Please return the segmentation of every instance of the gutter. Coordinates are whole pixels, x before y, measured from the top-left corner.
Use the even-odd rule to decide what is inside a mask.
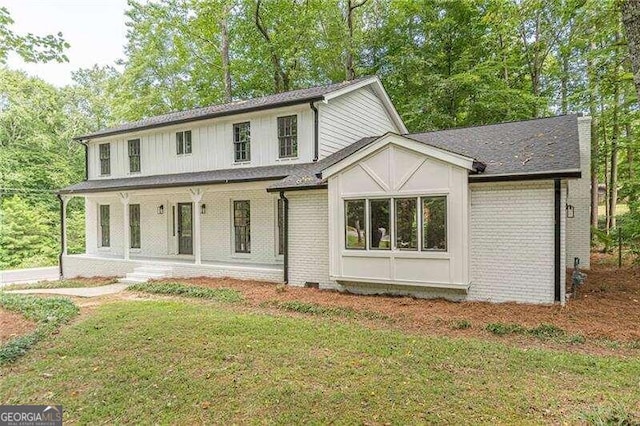
[[[554,301],[559,302],[561,301],[561,226],[561,180],[557,177],[554,181],[554,258]]]
[[[60,252],[58,257],[59,263],[59,278],[63,280],[63,260],[64,248],[66,244],[65,238],[65,234],[64,230],[66,225],[65,222],[66,221],[64,207],[64,202],[62,197],[60,194],[56,194],[59,200],[60,206]]]
[[[561,178],[580,178],[582,174],[580,170],[563,170],[565,171],[549,172],[537,172],[522,174],[518,173],[510,174],[495,174],[493,175],[469,174],[469,182],[495,182],[518,181],[543,180]]]
[[[314,101],[310,102],[310,108],[314,111],[314,157],[312,161],[317,162],[319,158],[319,116],[317,107],[315,105]]]
[[[288,242],[289,226],[289,201],[286,197],[284,191],[280,191],[280,198],[283,202],[283,210],[284,218],[283,222],[284,230],[284,250],[283,257],[284,255],[283,274],[283,280],[286,285],[289,281],[289,246]]]

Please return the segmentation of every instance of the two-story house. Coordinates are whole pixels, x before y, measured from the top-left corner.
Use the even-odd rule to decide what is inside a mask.
[[[390,293],[455,299],[536,302],[565,301],[565,266],[578,256],[587,268],[589,260],[589,118],[567,116],[424,133],[409,134],[377,76],[164,115],[117,126],[75,138],[86,147],[87,180],[60,190],[63,217],[69,197],[84,196],[86,208],[86,254],[67,255],[64,220],[61,276],[126,276],[129,282],[162,276],[227,276],[368,293]]]

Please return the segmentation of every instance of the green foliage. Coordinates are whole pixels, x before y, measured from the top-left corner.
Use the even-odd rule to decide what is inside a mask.
[[[2,291],[34,289],[72,288],[94,287],[113,284],[117,282],[117,279],[101,279],[77,281],[75,280],[68,280],[46,281],[31,283],[22,283],[5,285],[2,289]]]
[[[128,290],[155,294],[172,295],[194,298],[211,299],[218,301],[231,303],[243,301],[243,294],[235,290],[222,288],[218,289],[168,282],[152,282],[150,283],[142,283],[129,286]]]
[[[501,336],[509,334],[520,334],[525,333],[526,329],[518,324],[489,323],[485,327],[486,330],[496,335],[500,335]]]
[[[390,322],[391,318],[383,314],[366,310],[356,310],[352,308],[331,306],[324,306],[316,303],[312,303],[297,301],[286,301],[284,302],[272,301],[265,303],[265,306],[269,306],[288,311],[314,315],[335,317],[356,318],[362,318],[376,320],[386,320]]]
[[[27,318],[37,323],[37,329],[32,333],[12,339],[0,348],[0,365],[14,361],[23,354],[36,343],[52,333],[61,325],[67,322],[78,314],[79,309],[71,300],[64,298],[42,298],[34,296],[15,294],[0,293],[0,308],[20,313]]]

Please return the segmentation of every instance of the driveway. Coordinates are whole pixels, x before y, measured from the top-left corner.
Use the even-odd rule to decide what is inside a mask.
[[[4,270],[0,271],[0,287],[7,284],[36,282],[46,280],[59,280],[59,270],[57,266],[53,266],[51,267],[35,268],[15,270]]]

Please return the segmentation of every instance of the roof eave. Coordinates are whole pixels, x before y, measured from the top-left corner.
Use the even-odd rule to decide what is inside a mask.
[[[83,141],[91,139],[107,137],[122,134],[143,131],[152,129],[193,122],[222,117],[260,111],[297,105],[324,100],[324,95],[304,98],[279,103],[253,107],[230,111],[226,111],[199,116],[159,123],[139,126],[127,129],[123,129],[100,133],[95,133],[73,137],[73,141]]]
[[[494,174],[496,175],[489,174],[485,175],[481,174],[477,174],[469,175],[469,183],[494,182],[523,181],[540,180],[544,180],[558,178],[581,178],[582,172],[577,169],[575,170],[552,171],[529,173]]]

